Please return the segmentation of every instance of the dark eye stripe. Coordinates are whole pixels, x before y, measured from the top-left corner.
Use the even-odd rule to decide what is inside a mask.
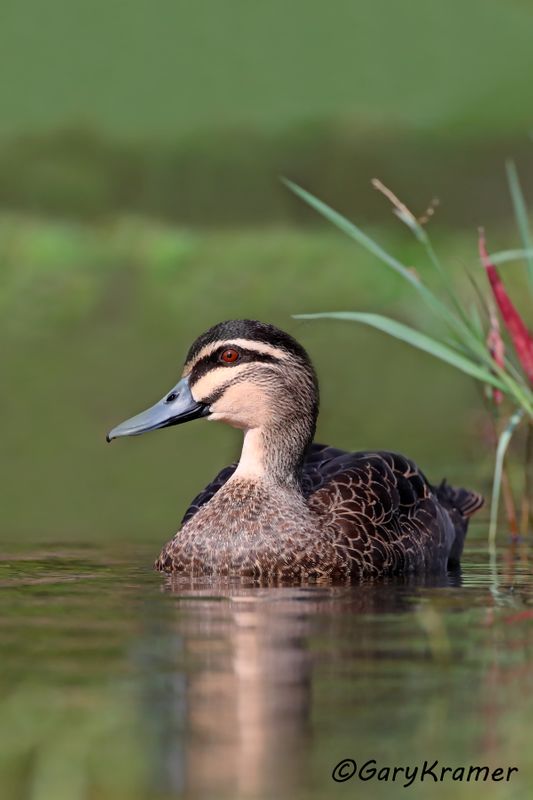
[[[232,349],[229,345],[225,345],[210,354],[205,356],[196,363],[191,371],[190,380],[191,385],[196,382],[213,368],[223,368],[231,369],[232,363],[225,364],[220,361],[220,354],[227,350]],[[252,349],[240,348],[236,348],[240,354],[240,358],[235,362],[235,365],[246,363],[260,362],[265,363],[278,363],[282,360],[268,353],[262,353]]]
[[[209,396],[202,401],[205,405],[210,406],[212,405],[220,399],[228,387],[228,383],[216,390]]]

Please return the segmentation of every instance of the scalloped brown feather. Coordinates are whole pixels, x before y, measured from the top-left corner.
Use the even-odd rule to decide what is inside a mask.
[[[348,452],[313,443],[304,462],[301,491],[288,494],[279,487],[267,487],[233,479],[228,483],[236,468],[235,464],[225,468],[193,501],[185,515],[182,529],[164,548],[155,566],[161,571],[194,574],[219,574],[248,576],[253,578],[310,579],[357,576],[367,577],[416,572],[440,572],[459,561],[470,515],[484,503],[481,496],[463,489],[453,489],[444,482],[437,488],[432,487],[415,464],[403,456],[386,452]]]

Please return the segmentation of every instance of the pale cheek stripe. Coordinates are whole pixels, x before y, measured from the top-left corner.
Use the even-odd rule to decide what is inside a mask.
[[[196,402],[202,402],[218,390],[225,387],[233,382],[234,378],[246,371],[250,366],[250,362],[230,368],[222,367],[215,367],[212,369],[191,386],[191,393]]]

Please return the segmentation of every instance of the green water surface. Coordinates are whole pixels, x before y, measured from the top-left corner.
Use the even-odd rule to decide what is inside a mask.
[[[30,544],[6,546],[0,565],[2,612],[0,623],[0,797],[12,800],[112,800],[150,798],[253,798],[442,797],[527,798],[533,789],[530,724],[533,707],[533,578],[525,548],[501,549],[496,574],[487,560],[483,525],[470,535],[462,572],[437,579],[402,579],[351,586],[257,587],[170,580],[151,571],[154,551],[143,546]],[[413,766],[438,760],[440,766],[488,765],[491,769],[517,767],[507,782],[435,782],[431,776],[404,789],[402,779],[334,782],[331,775],[336,764],[349,757],[360,765],[375,758],[378,767]]]

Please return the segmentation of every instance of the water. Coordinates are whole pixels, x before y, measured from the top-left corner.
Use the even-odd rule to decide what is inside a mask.
[[[396,797],[403,792],[414,797],[523,798],[532,796],[531,720],[533,707],[533,583],[527,548],[499,551],[497,575],[490,568],[485,549],[485,530],[479,528],[470,535],[462,572],[433,581],[408,579],[358,585],[266,588],[170,580],[152,572],[153,549],[110,546],[14,546],[5,549],[0,568],[2,607],[0,639],[0,797],[12,800],[135,800],[143,798],[265,798]],[[438,768],[480,765],[504,769],[504,780],[481,783],[424,778],[404,789],[400,772],[395,782],[371,778],[334,782],[331,776],[335,765],[352,758],[359,767],[375,758],[377,768],[438,763]],[[341,778],[351,766],[349,762],[339,768]],[[508,767],[519,769],[506,780]]]

